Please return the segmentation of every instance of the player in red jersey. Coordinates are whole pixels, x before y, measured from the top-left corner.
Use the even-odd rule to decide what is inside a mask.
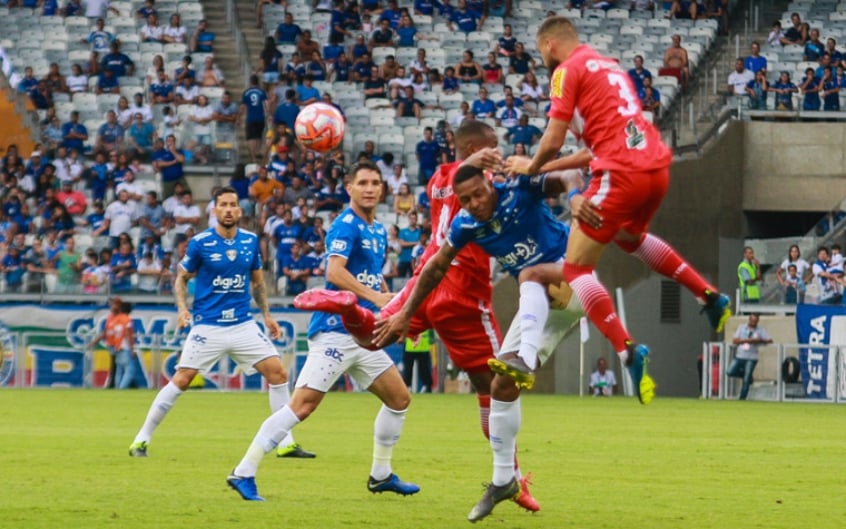
[[[567,194],[575,219],[585,221],[589,210],[602,216],[598,228],[581,221],[571,231],[563,272],[564,278],[577,294],[589,318],[610,341],[632,376],[637,396],[645,405],[652,399],[652,387],[640,386],[649,350],[643,344],[636,344],[617,316],[609,295],[593,273],[604,247],[611,242],[644,261],[653,270],[682,284],[701,302],[713,327],[719,332],[730,315],[730,299],[716,290],[666,242],[646,231],[668,188],[671,151],[662,141],[658,130],[643,117],[639,98],[628,76],[615,60],[601,55],[589,46],[580,43],[575,26],[566,17],[551,17],[544,20],[537,33],[537,47],[551,72],[549,122],[533,158],[511,160],[505,168],[515,173],[533,175],[543,172],[589,166],[594,176],[583,196],[579,190]],[[563,144],[569,126],[581,137],[588,149],[552,162]],[[535,369],[519,358],[491,366],[495,371],[520,379]]]
[[[503,337],[493,314],[491,302],[492,292],[489,255],[475,244],[469,244],[459,252],[440,284],[432,293],[412,318],[408,335],[415,336],[428,329],[434,329],[445,346],[454,364],[467,373],[477,393],[481,427],[486,438],[490,438],[489,429],[492,373],[487,362],[497,354]],[[452,188],[452,177],[466,157],[470,161],[477,159],[480,166],[487,167],[501,164],[501,159],[492,160],[490,149],[480,153],[486,147],[497,147],[496,132],[488,125],[476,120],[464,122],[456,131],[455,139],[459,161],[440,165],[426,187],[430,202],[433,236],[422,257],[414,275],[400,292],[381,309],[379,317],[384,320],[401,310],[411,292],[423,266],[440,248],[445,241],[450,224],[461,208]],[[295,306],[301,309],[340,313],[345,327],[363,347],[370,347],[375,315],[355,304],[355,298],[344,292],[319,290],[311,290],[295,298]],[[522,507],[531,511],[538,511],[541,507],[528,491],[529,477],[519,475],[520,493],[514,500]]]

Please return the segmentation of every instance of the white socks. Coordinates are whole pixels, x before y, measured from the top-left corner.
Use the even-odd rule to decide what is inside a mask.
[[[520,285],[519,312],[521,336],[520,348],[518,354],[531,370],[537,369],[538,353],[542,340],[543,330],[549,314],[549,303],[546,288],[538,282],[525,282]]]
[[[139,442],[149,442],[155,430],[162,421],[173,406],[178,398],[184,392],[171,382],[170,382],[160,390],[150,407],[148,414],[142,427],[135,439],[133,444]]]
[[[286,405],[266,419],[255,436],[243,459],[235,469],[234,475],[241,477],[254,477],[263,456],[277,447],[282,439],[289,435],[290,430],[294,428],[300,421],[289,407]]]
[[[288,382],[276,385],[268,385],[268,393],[271,412],[274,413],[278,411],[288,403],[290,395],[288,387]],[[280,444],[283,446],[287,446],[292,444],[295,442],[292,435],[290,432]]]
[[[492,481],[493,485],[500,486],[507,484],[510,480],[516,477],[514,460],[516,449],[516,437],[521,425],[521,412],[520,397],[512,402],[505,402],[492,399],[490,417],[490,444],[493,451],[493,463],[494,467]]]
[[[392,473],[391,462],[393,448],[399,440],[407,410],[393,410],[383,404],[375,419],[374,428],[374,438],[373,461],[370,476],[377,481],[387,478]]]

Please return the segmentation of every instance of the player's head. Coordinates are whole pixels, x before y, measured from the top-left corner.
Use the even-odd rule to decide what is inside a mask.
[[[568,18],[561,16],[554,16],[544,20],[537,32],[537,47],[547,68],[552,71],[569,56],[572,51],[578,44],[578,34],[576,28]]]
[[[495,130],[489,125],[481,121],[475,120],[465,120],[454,133],[454,137],[458,156],[461,159],[465,159],[477,151],[484,148],[497,146],[498,142]]]
[[[474,219],[480,222],[487,222],[492,218],[496,204],[496,194],[491,184],[484,174],[483,170],[476,167],[466,165],[459,168],[453,178],[453,190],[462,208],[468,212]]]
[[[361,160],[352,168],[349,179],[346,185],[346,189],[352,205],[366,211],[373,210],[380,201],[382,196],[383,188],[382,174],[377,165],[370,160]]]
[[[241,219],[242,213],[237,192],[235,189],[229,186],[225,186],[216,190],[213,195],[214,205],[214,213],[220,226],[228,230],[237,226]]]

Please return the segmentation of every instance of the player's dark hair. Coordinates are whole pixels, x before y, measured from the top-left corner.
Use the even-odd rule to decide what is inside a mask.
[[[121,312],[125,314],[130,314],[132,310],[132,304],[125,301],[121,303]]]
[[[454,175],[452,185],[454,187],[461,183],[462,183],[476,177],[484,177],[484,173],[482,169],[473,166],[467,165],[462,165]]]
[[[363,170],[368,170],[376,172],[379,176],[380,180],[382,179],[382,174],[380,170],[377,165],[373,162],[369,160],[361,160],[352,167],[350,174],[350,182],[354,182],[356,178],[358,173]]]
[[[219,196],[230,193],[237,195],[237,190],[230,186],[224,186],[214,191],[213,195],[213,199],[216,201]]]

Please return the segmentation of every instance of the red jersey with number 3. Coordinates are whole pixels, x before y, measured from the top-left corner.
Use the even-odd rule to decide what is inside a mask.
[[[450,224],[461,208],[459,201],[453,192],[452,183],[453,177],[462,162],[458,161],[440,165],[428,183],[427,190],[430,200],[430,210],[433,235],[414,274],[419,275],[423,266],[446,242],[446,237]],[[490,257],[477,244],[469,244],[460,251],[442,280],[461,291],[473,292],[481,299],[491,300],[492,290],[490,279]]]
[[[640,99],[627,73],[621,68],[616,60],[601,55],[588,45],[580,45],[554,70],[550,83],[551,108],[548,113],[549,117],[568,122],[582,139],[593,155],[591,167],[594,171],[609,170],[633,172],[649,171],[670,166],[672,158],[671,151],[663,142],[657,129],[643,117]]]

